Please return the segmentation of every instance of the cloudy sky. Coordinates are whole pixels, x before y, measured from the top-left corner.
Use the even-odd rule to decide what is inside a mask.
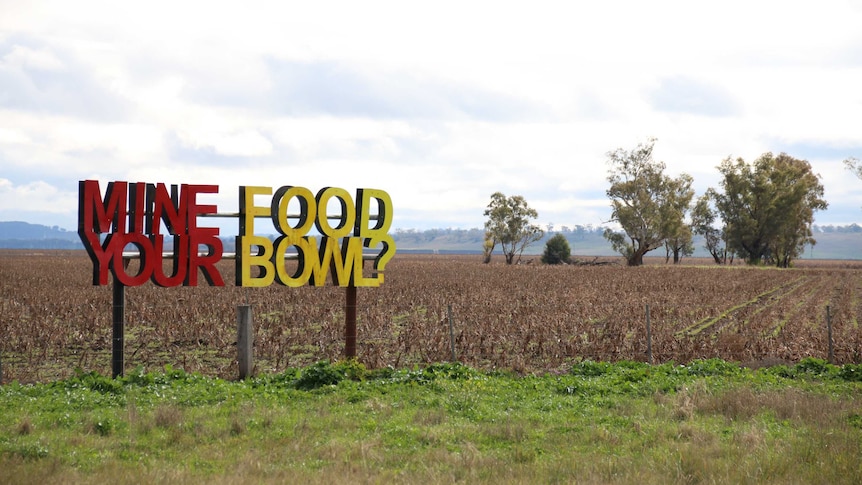
[[[769,150],[807,159],[821,176],[831,208],[816,215],[818,224],[862,222],[862,182],[843,168],[842,159],[862,155],[862,3],[851,1],[768,1],[444,2],[157,2],[0,1],[0,218],[76,228],[78,180],[219,184],[221,193],[209,200],[224,211],[236,210],[238,185],[300,185],[315,191],[326,186],[379,188],[391,193],[395,228],[482,227],[482,212],[493,191],[524,195],[544,224],[600,224],[608,220],[606,152],[657,138],[655,157],[667,164],[669,174],[691,173],[698,194],[718,183],[716,166],[729,155],[751,161]]]

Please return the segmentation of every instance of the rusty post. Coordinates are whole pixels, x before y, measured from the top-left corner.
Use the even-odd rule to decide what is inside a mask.
[[[345,359],[352,359],[356,357],[356,309],[357,287],[350,283],[345,289],[346,298],[345,307]]]

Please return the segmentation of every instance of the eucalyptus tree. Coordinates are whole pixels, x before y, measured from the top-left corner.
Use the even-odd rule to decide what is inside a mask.
[[[683,256],[692,256],[694,252],[693,233],[690,224],[683,224],[675,235],[670,236],[665,240],[666,258],[666,262],[670,261],[671,255],[673,256],[673,263],[677,264],[681,262]]]
[[[484,262],[488,263],[497,244],[501,246],[507,264],[513,264],[516,254],[519,260],[522,253],[530,244],[539,240],[543,237],[544,231],[537,225],[530,222],[538,217],[537,211],[529,206],[524,197],[519,195],[508,197],[499,191],[491,195],[491,200],[484,212],[484,216],[488,218],[485,224],[485,239],[483,246]]]
[[[676,244],[685,239],[686,227],[684,219],[694,193],[691,188],[692,178],[685,173],[674,179],[665,174],[665,163],[653,159],[654,138],[629,151],[620,148],[607,154],[609,167],[607,180],[611,183],[605,194],[610,198],[612,210],[611,221],[621,225],[622,233],[607,228],[603,236],[611,242],[613,249],[625,257],[629,266],[641,266],[645,254],[664,245],[668,240],[672,240],[680,252],[685,244]]]
[[[824,191],[819,175],[813,173],[810,163],[782,153],[776,156],[768,151],[749,165],[741,157],[734,161],[729,158],[724,160],[718,168],[722,176],[721,185],[723,192],[714,191],[717,211],[725,225],[726,242],[729,250],[745,258],[749,264],[769,263],[781,267],[788,267],[793,259],[801,255],[806,244],[815,244],[811,229],[815,211],[827,209],[828,203],[823,199]]]
[[[714,227],[718,217],[718,213],[713,207],[713,202],[716,196],[714,189],[709,189],[706,193],[697,200],[691,212],[692,228],[694,234],[703,236],[704,240],[705,248],[714,259],[716,264],[727,264],[729,255],[731,264],[733,260],[733,256],[727,249],[725,242],[725,229]]]

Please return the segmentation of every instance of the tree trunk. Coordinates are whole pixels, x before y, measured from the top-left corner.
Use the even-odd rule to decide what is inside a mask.
[[[486,239],[483,243],[483,263],[486,264],[490,263],[492,256],[494,250],[496,246],[496,242],[490,239]]]
[[[632,255],[632,256],[627,259],[627,266],[639,266],[643,265],[643,258],[646,252],[641,248],[637,248]]]

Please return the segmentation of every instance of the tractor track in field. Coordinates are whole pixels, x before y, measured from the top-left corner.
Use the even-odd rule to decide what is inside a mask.
[[[769,309],[787,296],[805,286],[809,277],[804,275],[793,280],[772,288],[758,295],[751,299],[736,305],[725,310],[716,316],[709,316],[677,332],[676,337],[697,337],[705,335],[715,335],[738,328],[742,324],[750,320],[755,316]]]
[[[809,317],[807,321],[817,318],[817,313],[818,301],[822,302],[827,301],[833,292],[836,286],[836,282],[823,275],[808,276],[809,279],[804,286],[803,293],[791,306],[783,311],[777,320],[771,320],[768,326],[761,331],[762,337],[778,337],[787,326],[798,320],[805,320],[806,314]],[[796,322],[800,324],[804,322]]]

